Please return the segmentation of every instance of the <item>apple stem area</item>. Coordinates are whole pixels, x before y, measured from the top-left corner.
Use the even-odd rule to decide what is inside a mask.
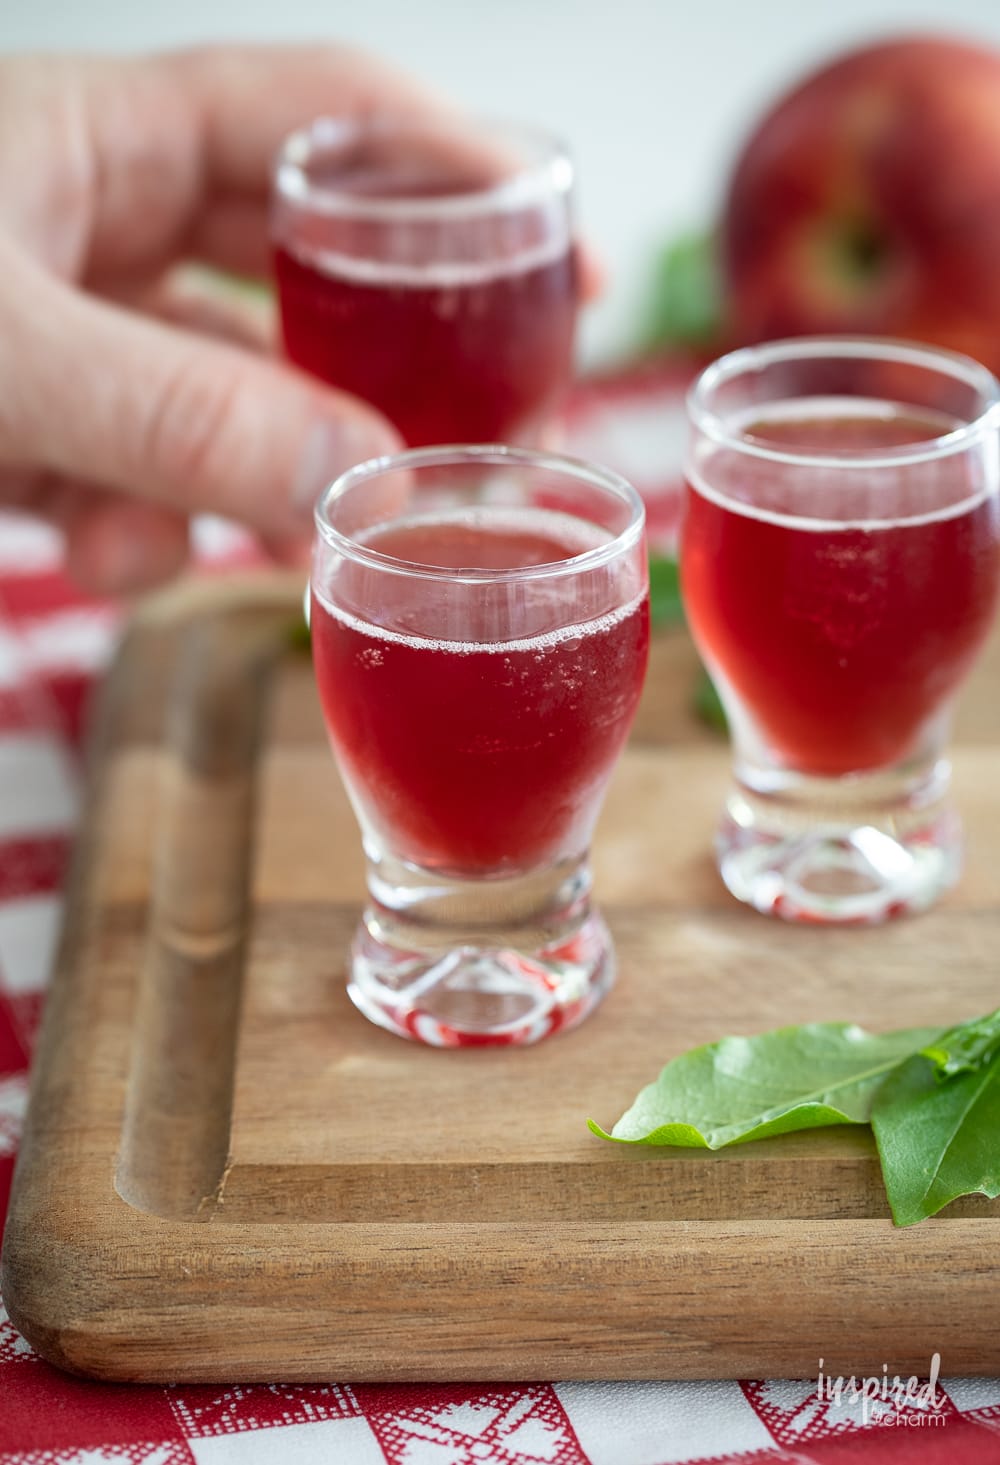
[[[882,274],[889,256],[889,244],[884,234],[870,221],[854,217],[844,221],[832,236],[832,246],[837,273],[846,283],[859,287],[867,286]]]

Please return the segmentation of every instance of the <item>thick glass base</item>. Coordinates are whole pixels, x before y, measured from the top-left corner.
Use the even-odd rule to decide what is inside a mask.
[[[437,876],[381,856],[369,859],[370,900],[354,938],[348,993],[357,1008],[373,1022],[401,1036],[436,1046],[526,1045],[579,1024],[601,1000],[613,982],[615,968],[612,941],[603,919],[590,902],[590,876],[585,861],[566,862],[553,870],[507,879],[464,881]]]
[[[928,908],[955,883],[961,871],[963,847],[960,821],[947,799],[949,768],[942,760],[914,777],[878,773],[833,781],[788,777],[765,791],[740,782],[729,797],[716,839],[717,862],[723,881],[736,898],[766,914],[792,921],[826,924],[873,924]]]

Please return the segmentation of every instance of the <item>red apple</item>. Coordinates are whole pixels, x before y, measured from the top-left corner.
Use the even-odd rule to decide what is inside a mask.
[[[730,182],[721,228],[722,258],[732,330],[743,341],[832,332],[910,337],[964,351],[1000,371],[1000,52],[953,40],[918,38],[894,40],[853,52],[807,78],[768,113],[746,144]]]

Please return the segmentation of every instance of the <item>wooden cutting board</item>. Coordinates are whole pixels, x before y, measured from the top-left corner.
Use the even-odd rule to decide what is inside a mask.
[[[961,709],[955,792],[969,828],[969,869],[960,889],[933,913],[869,931],[791,928],[739,908],[719,885],[708,848],[726,777],[726,746],[689,713],[695,658],[682,632],[658,637],[636,734],[616,776],[595,847],[596,888],[619,946],[620,981],[602,1008],[578,1030],[527,1050],[423,1050],[368,1025],[344,996],[345,953],[363,892],[359,839],[324,739],[307,657],[288,648],[300,585],[262,581],[182,588],[150,604],[137,618],[108,685],[54,989],[48,1005],[3,1257],[3,1294],[13,1320],[42,1355],[68,1369],[120,1380],[420,1380],[814,1375],[822,1356],[827,1374],[925,1373],[936,1351],[945,1373],[1000,1372],[1000,1209],[976,1198],[908,1231],[891,1226],[868,1133],[834,1129],[712,1153],[612,1147],[586,1131],[588,1115],[609,1126],[668,1058],[696,1043],[795,1021],[853,1019],[875,1028],[949,1022],[996,1006],[1000,944],[1000,641],[995,641]]]

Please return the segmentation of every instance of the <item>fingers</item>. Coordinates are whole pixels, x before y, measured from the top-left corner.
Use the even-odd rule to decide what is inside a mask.
[[[314,499],[329,480],[356,462],[399,447],[397,435],[372,409],[274,362],[152,322],[69,289],[0,246],[0,267],[8,286],[0,295],[0,337],[6,348],[0,361],[0,462],[28,463],[107,486],[159,505],[180,516],[212,511],[237,519],[269,536],[309,535]]]
[[[318,45],[282,47],[202,47],[164,57],[163,61],[196,116],[200,117],[202,158],[208,183],[221,191],[252,194],[266,187],[279,143],[290,132],[316,116],[366,117],[387,110],[402,116],[429,116],[448,109],[443,98],[408,74],[362,52],[343,46]]]

